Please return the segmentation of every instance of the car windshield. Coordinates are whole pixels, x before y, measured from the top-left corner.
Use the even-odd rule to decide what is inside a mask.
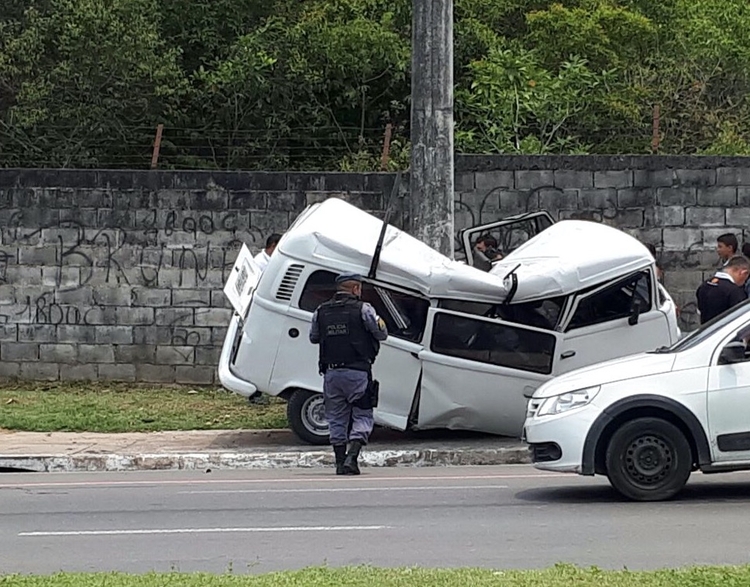
[[[731,308],[702,325],[700,328],[690,333],[670,347],[663,347],[652,352],[659,353],[672,353],[679,352],[693,348],[712,336],[716,332],[720,330],[729,323],[750,310],[750,299]]]

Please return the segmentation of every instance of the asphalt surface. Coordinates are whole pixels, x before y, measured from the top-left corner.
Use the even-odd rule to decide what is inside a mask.
[[[440,567],[540,568],[563,562],[611,568],[647,569],[700,564],[739,564],[748,562],[747,529],[750,525],[750,474],[695,475],[679,501],[649,504],[622,502],[603,479],[541,473],[527,466],[406,469],[368,469],[359,477],[337,477],[326,470],[268,470],[264,471],[0,474],[0,574],[17,572],[173,570],[254,573],[321,565],[429,566]]]

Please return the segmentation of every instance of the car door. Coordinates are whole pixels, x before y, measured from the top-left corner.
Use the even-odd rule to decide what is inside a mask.
[[[379,404],[375,411],[376,421],[398,430],[405,430],[411,413],[419,379],[421,367],[418,356],[423,347],[420,342],[424,332],[429,304],[428,300],[395,287],[367,281],[363,284],[362,299],[373,306],[386,323],[389,333],[388,339],[380,344],[380,351],[373,368],[373,377],[380,382]],[[300,296],[298,314],[305,317],[309,326],[312,313],[322,303],[334,296],[336,273],[319,269],[310,275]],[[284,369],[283,363],[287,365],[286,371],[299,370],[298,362],[301,354],[291,346],[280,352],[275,370]],[[306,330],[304,343],[309,347]],[[318,377],[320,389],[322,387],[322,378]]]
[[[722,349],[729,343],[744,339],[750,339],[750,321],[731,336],[722,341],[714,353],[708,375],[708,391],[707,395],[708,425],[715,462],[750,461],[750,354],[746,354],[736,362],[728,363],[719,359]]]
[[[462,242],[467,264],[474,266],[474,245],[477,238],[482,235],[489,234],[496,238],[503,255],[508,254],[556,222],[547,211],[539,211],[511,217],[499,221],[465,229],[459,234]]]
[[[426,348],[418,354],[422,364],[422,378],[418,408],[417,428],[435,428],[466,429],[511,436],[521,435],[528,398],[538,386],[550,378],[557,344],[561,335],[555,332],[474,315],[432,307],[429,315]]]
[[[599,362],[651,350],[671,344],[672,335],[666,314],[660,309],[656,296],[652,268],[648,268],[611,283],[605,284],[590,291],[577,296],[561,324],[565,336],[559,348],[559,358],[554,374],[558,375]],[[640,311],[635,322],[634,303],[640,303]]]

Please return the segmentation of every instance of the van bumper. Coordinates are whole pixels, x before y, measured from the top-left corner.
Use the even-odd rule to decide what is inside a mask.
[[[228,390],[242,396],[249,397],[253,395],[258,391],[256,386],[251,383],[237,377],[233,372],[231,366],[232,357],[235,345],[240,329],[240,322],[238,314],[234,314],[230,322],[227,334],[224,341],[218,367],[218,374],[221,385]]]

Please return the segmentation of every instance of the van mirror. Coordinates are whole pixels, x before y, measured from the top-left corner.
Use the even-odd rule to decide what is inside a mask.
[[[719,358],[719,364],[731,364],[745,361],[745,344],[742,342],[731,342],[724,347],[721,352]]]
[[[631,313],[628,320],[629,325],[633,326],[638,324],[642,308],[642,301],[639,296],[635,295],[631,307]]]

